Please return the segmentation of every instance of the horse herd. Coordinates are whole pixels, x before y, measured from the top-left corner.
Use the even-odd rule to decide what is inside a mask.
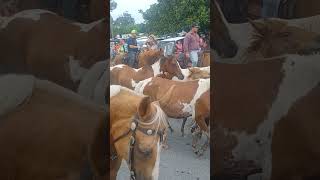
[[[213,85],[212,93],[214,94],[211,120],[210,118],[211,136],[210,140],[213,150],[213,161],[211,167],[215,179],[256,179],[269,180],[320,179],[320,169],[317,163],[320,159],[320,146],[316,143],[319,136],[319,119],[320,115],[318,110],[320,93],[319,89],[320,57],[318,53],[320,49],[319,32],[320,15],[289,20],[274,18],[251,20],[247,23],[237,24],[228,23],[217,2],[213,0],[210,13],[213,20],[211,25],[212,35],[210,41],[215,62],[212,79]]]
[[[159,169],[160,153],[161,147],[168,148],[166,140],[168,135],[167,130],[172,130],[168,117],[178,119],[183,119],[181,130],[182,136],[184,136],[184,126],[188,117],[192,117],[194,124],[192,146],[194,151],[198,156],[202,155],[209,145],[209,126],[208,122],[210,115],[210,66],[204,67],[197,67],[186,69],[182,69],[174,55],[167,55],[165,50],[160,49],[158,50],[151,50],[142,52],[138,57],[139,63],[142,67],[138,69],[133,68],[123,64],[111,65],[110,70],[110,117],[111,122],[110,126],[112,151],[115,158],[111,162],[111,178],[115,179],[122,160],[124,158],[129,166],[131,177],[138,179],[158,179],[159,173]],[[206,142],[200,145],[198,142],[203,132],[206,136]]]
[[[167,118],[183,119],[181,130],[183,136],[185,122],[189,116],[194,123],[192,145],[194,152],[200,156],[207,148],[210,142],[213,148],[213,174],[216,179],[240,179],[240,178],[269,180],[318,179],[320,176],[318,163],[320,159],[319,132],[320,64],[318,52],[320,48],[319,33],[319,16],[289,20],[272,18],[263,20],[256,20],[241,24],[231,24],[227,22],[217,2],[213,1],[211,5],[212,27],[211,46],[214,50],[213,75],[210,82],[210,66],[182,69],[173,55],[167,55],[164,50],[156,50],[150,58],[146,54],[139,59],[141,67],[136,69],[120,64],[109,66],[107,50],[108,23],[105,18],[85,24],[65,19],[52,12],[44,10],[25,10],[8,17],[0,17],[0,94],[0,154],[0,179],[34,180],[53,179],[109,179],[115,179],[122,160],[126,160],[132,179],[157,179],[159,172],[160,151],[166,144],[170,122]],[[111,146],[111,157],[109,170],[106,163],[107,155],[107,145]],[[210,116],[210,97],[214,94],[212,112],[214,116]],[[205,144],[198,144],[202,133],[206,136]],[[109,95],[110,104],[105,101]],[[106,138],[109,131],[111,138]]]

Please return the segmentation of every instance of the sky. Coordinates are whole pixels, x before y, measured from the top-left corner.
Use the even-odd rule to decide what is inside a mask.
[[[143,11],[147,10],[150,6],[152,4],[157,3],[157,0],[115,0],[115,1],[117,4],[117,8],[111,12],[111,16],[112,16],[114,20],[118,17],[121,16],[126,10],[135,20],[135,21],[137,24],[145,22],[142,16],[138,11],[140,9]]]

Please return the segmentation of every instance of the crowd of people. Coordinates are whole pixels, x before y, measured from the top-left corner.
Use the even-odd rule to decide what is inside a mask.
[[[192,24],[189,32],[185,34],[183,39],[176,41],[175,46],[175,55],[178,60],[179,64],[184,68],[191,67],[196,67],[198,63],[200,54],[205,50],[208,49],[208,41],[207,37],[203,33],[199,37],[198,31],[200,27],[196,24]],[[149,35],[147,40],[143,46],[144,47],[139,47],[137,40],[137,31],[132,29],[130,37],[125,41],[123,38],[122,40],[118,34],[115,38],[120,40],[111,46],[111,56],[112,58],[116,56],[116,54],[123,53],[128,53],[128,60],[125,62],[131,67],[135,67],[137,54],[141,48],[145,47],[148,50],[155,50],[159,48],[158,43],[156,37],[152,34]]]

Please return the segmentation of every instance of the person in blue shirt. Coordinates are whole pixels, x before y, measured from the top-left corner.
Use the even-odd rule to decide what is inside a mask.
[[[134,67],[136,63],[136,55],[138,51],[139,47],[137,46],[137,42],[136,38],[137,38],[136,32],[137,34],[136,30],[132,30],[131,33],[131,37],[129,37],[127,41],[128,49],[128,64],[130,67],[137,68],[135,67]]]

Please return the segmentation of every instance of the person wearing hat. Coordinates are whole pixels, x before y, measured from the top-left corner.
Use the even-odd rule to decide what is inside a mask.
[[[128,64],[129,66],[134,68],[136,60],[136,55],[138,51],[139,47],[137,46],[137,42],[136,38],[137,38],[136,32],[137,34],[136,30],[132,30],[131,32],[131,36],[129,37],[127,41],[128,49]]]
[[[184,43],[183,44],[184,48],[184,52],[187,60],[191,60],[193,68],[194,67],[196,67],[198,62],[198,54],[200,47],[200,38],[198,34],[198,32],[199,26],[196,24],[192,24],[191,29],[186,35],[184,39]],[[190,66],[189,64],[188,66]]]

